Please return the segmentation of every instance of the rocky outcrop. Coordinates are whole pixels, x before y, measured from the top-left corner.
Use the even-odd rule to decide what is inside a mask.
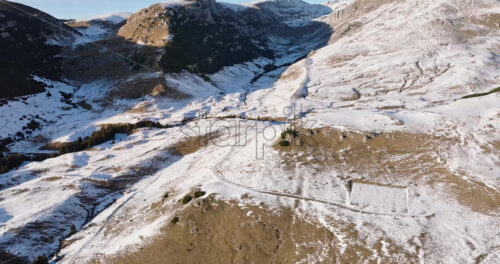
[[[255,6],[234,8],[225,4],[219,4],[212,0],[197,0],[158,4],[153,5],[140,11],[129,18],[124,26],[119,30],[118,35],[128,42],[146,46],[165,47],[158,66],[166,72],[179,72],[183,70],[202,73],[214,73],[223,67],[248,61],[261,56],[269,58],[273,57],[272,47],[268,45],[269,36],[278,36],[285,39],[292,40],[301,35],[301,31],[285,23],[285,19],[294,19],[298,16],[304,21],[309,20],[321,14],[328,12],[329,8],[325,7],[320,10],[316,8],[308,9],[311,5],[301,1],[279,3],[278,7],[264,3]],[[302,11],[288,16],[283,10],[287,10],[294,6],[296,11],[301,7]],[[303,15],[306,10],[308,15]]]
[[[173,15],[173,11],[163,8],[161,4],[157,4],[147,8],[143,9],[131,16],[119,30],[117,35],[124,38],[126,40],[135,43],[145,45],[157,46],[159,47],[164,45],[168,39],[169,33],[170,32],[169,17]]]

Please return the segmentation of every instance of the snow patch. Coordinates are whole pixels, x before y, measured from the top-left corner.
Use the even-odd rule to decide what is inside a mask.
[[[127,12],[117,12],[119,13],[114,13],[102,15],[86,19],[79,21],[95,21],[108,22],[114,24],[118,24],[124,21],[129,18],[132,14],[133,13]]]

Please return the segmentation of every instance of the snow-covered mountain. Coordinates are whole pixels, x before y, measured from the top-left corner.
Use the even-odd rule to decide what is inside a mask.
[[[249,3],[243,5],[249,7],[256,8],[270,12],[286,24],[292,27],[301,27],[309,25],[315,19],[330,13],[331,9],[326,5],[315,4],[311,5],[301,0],[266,0],[262,1],[257,1]]]
[[[74,21],[69,21],[65,23],[70,26],[79,32],[82,35],[76,39],[72,44],[72,46],[79,46],[90,43],[109,38],[113,37],[126,20],[126,19],[132,15],[131,13],[123,12],[113,13],[99,16],[82,20]]]
[[[319,5],[284,0],[257,2],[241,5],[198,0],[167,2],[144,8],[121,22],[98,26],[104,31],[93,35],[88,30],[102,18],[66,23],[82,34],[59,48],[64,81],[36,75],[35,79],[46,84],[48,92],[5,100],[0,103],[0,168],[6,173],[0,174],[0,261],[15,259],[25,263],[45,254],[56,263],[162,263],[166,258],[173,262],[347,263],[499,263],[500,169],[500,70],[500,6],[496,0],[338,0]]]
[[[90,18],[83,20],[84,21],[93,21],[108,22],[114,24],[118,24],[124,21],[129,18],[132,14],[133,13],[125,12],[117,12],[119,13],[114,13],[102,15]]]

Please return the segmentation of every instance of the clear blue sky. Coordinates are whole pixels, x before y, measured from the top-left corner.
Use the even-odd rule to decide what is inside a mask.
[[[158,2],[165,2],[168,0],[10,0],[13,2],[21,3],[39,9],[56,17],[62,19],[70,19],[68,18],[81,19],[88,18],[104,14],[119,12],[135,12],[142,8]],[[254,1],[252,0],[222,0],[221,2],[241,3]],[[326,0],[306,0],[307,2],[316,3],[326,2]]]

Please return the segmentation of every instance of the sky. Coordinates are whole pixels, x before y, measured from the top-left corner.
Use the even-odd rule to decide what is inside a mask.
[[[152,4],[159,2],[164,2],[168,0],[12,0],[10,1],[20,3],[39,9],[59,19],[82,19],[89,18],[105,14],[120,12],[135,12]],[[239,3],[250,2],[254,0],[224,0],[220,2]],[[306,2],[317,3],[325,2],[327,0],[306,0]]]

